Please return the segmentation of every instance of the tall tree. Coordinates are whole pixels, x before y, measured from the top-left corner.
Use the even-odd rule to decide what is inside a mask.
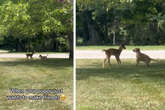
[[[72,16],[73,16],[72,11],[72,1],[60,0],[46,0],[48,1],[42,0],[25,0],[19,1],[21,0],[17,0],[11,1],[13,0],[9,0],[5,2],[3,2],[0,6],[0,13],[2,13],[0,16],[0,32],[1,36],[12,36],[19,40],[24,39],[31,39],[36,37],[41,33],[46,37],[50,36],[54,36],[55,40],[58,37],[62,37],[68,40],[68,42],[72,42],[70,39],[74,40],[70,33],[74,32],[73,31]],[[70,44],[70,50],[73,50],[72,46]]]

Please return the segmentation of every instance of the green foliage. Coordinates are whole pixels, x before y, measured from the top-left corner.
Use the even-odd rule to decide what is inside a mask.
[[[61,37],[60,37],[58,38],[57,39],[58,43],[59,42],[58,46],[59,44],[58,49],[60,51],[65,51],[69,49],[69,45],[66,39],[65,39]]]
[[[21,0],[23,1],[17,0],[8,0],[10,1],[2,2],[0,5],[0,14],[1,12],[0,19],[0,36],[5,36],[10,37],[12,36],[14,41],[18,41],[20,42],[15,42],[15,46],[18,43],[21,48],[22,47],[20,45],[24,45],[22,50],[26,51],[36,49],[43,48],[47,48],[43,46],[47,46],[50,47],[56,43],[55,41],[60,42],[61,42],[61,44],[65,45],[63,50],[68,51],[69,46],[68,41],[69,41],[69,37],[74,37],[69,35],[68,33],[72,32],[73,23],[72,22],[72,15],[73,17],[72,10],[72,2],[70,1],[50,0],[44,1],[46,0]],[[65,39],[66,43],[65,44],[61,41],[56,40],[57,37],[61,37],[61,39]],[[57,50],[59,50],[53,47],[52,48],[52,49]],[[44,41],[39,41],[39,40],[43,40]],[[46,43],[41,43],[41,42],[45,42]]]
[[[165,40],[163,36],[165,33],[165,2],[162,0],[108,0],[100,0],[102,1],[94,0],[86,0],[85,2],[82,0],[77,0],[77,37],[83,39],[83,44],[90,44],[91,40],[98,40],[95,44],[112,44],[114,36],[114,32],[116,37],[115,39],[118,44],[124,42],[131,44],[147,45],[150,44],[164,44]],[[95,39],[93,37],[91,33],[93,33],[93,29],[90,27],[94,27],[95,32],[97,32],[99,36],[95,36]]]

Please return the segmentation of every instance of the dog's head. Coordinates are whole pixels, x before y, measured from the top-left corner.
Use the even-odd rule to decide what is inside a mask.
[[[42,57],[42,55],[39,55],[39,57]]]
[[[132,52],[140,52],[140,48],[136,48],[132,50],[134,51]]]
[[[120,47],[123,47],[121,48],[126,49],[125,44],[121,44]]]

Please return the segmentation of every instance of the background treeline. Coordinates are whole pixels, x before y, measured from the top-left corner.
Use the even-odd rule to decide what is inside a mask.
[[[160,45],[165,44],[165,1],[163,0],[77,0],[77,6],[76,4],[77,12],[77,33],[77,44],[80,45],[99,45],[114,44],[118,44],[124,42],[131,45]]]
[[[38,52],[45,51],[53,51],[66,52],[70,52],[70,57],[73,57],[73,24],[73,19],[72,21],[73,15],[73,5],[72,0],[1,0],[0,3],[0,48],[3,49],[8,49],[12,51],[19,51],[30,52],[34,51]]]
[[[64,37],[66,36],[60,35],[62,36],[57,36],[54,34],[51,36],[47,36],[40,34],[37,35],[33,38],[24,38],[22,39],[16,38],[13,36],[2,36],[1,40],[0,41],[0,47],[1,49],[5,49],[15,52],[13,51],[20,52],[29,52],[33,51],[40,52],[47,52],[49,51],[54,52],[52,51],[61,52],[65,52],[69,51],[69,44],[67,40],[68,39]]]

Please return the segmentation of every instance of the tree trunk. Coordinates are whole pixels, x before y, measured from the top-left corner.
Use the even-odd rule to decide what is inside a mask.
[[[88,44],[93,44],[91,45],[95,44],[93,45],[100,43],[100,40],[99,35],[95,28],[92,24],[88,24],[89,34],[90,38],[89,39]]]
[[[74,54],[73,48],[73,44],[74,46],[73,41],[73,33],[71,33],[73,32],[69,33],[68,38],[69,36],[69,59],[73,59],[74,55],[73,52]]]
[[[113,33],[113,45],[117,44],[116,43],[115,40],[116,42],[116,36],[114,31]]]
[[[16,39],[16,52],[21,52],[22,51],[21,42],[20,44],[19,39]]]

